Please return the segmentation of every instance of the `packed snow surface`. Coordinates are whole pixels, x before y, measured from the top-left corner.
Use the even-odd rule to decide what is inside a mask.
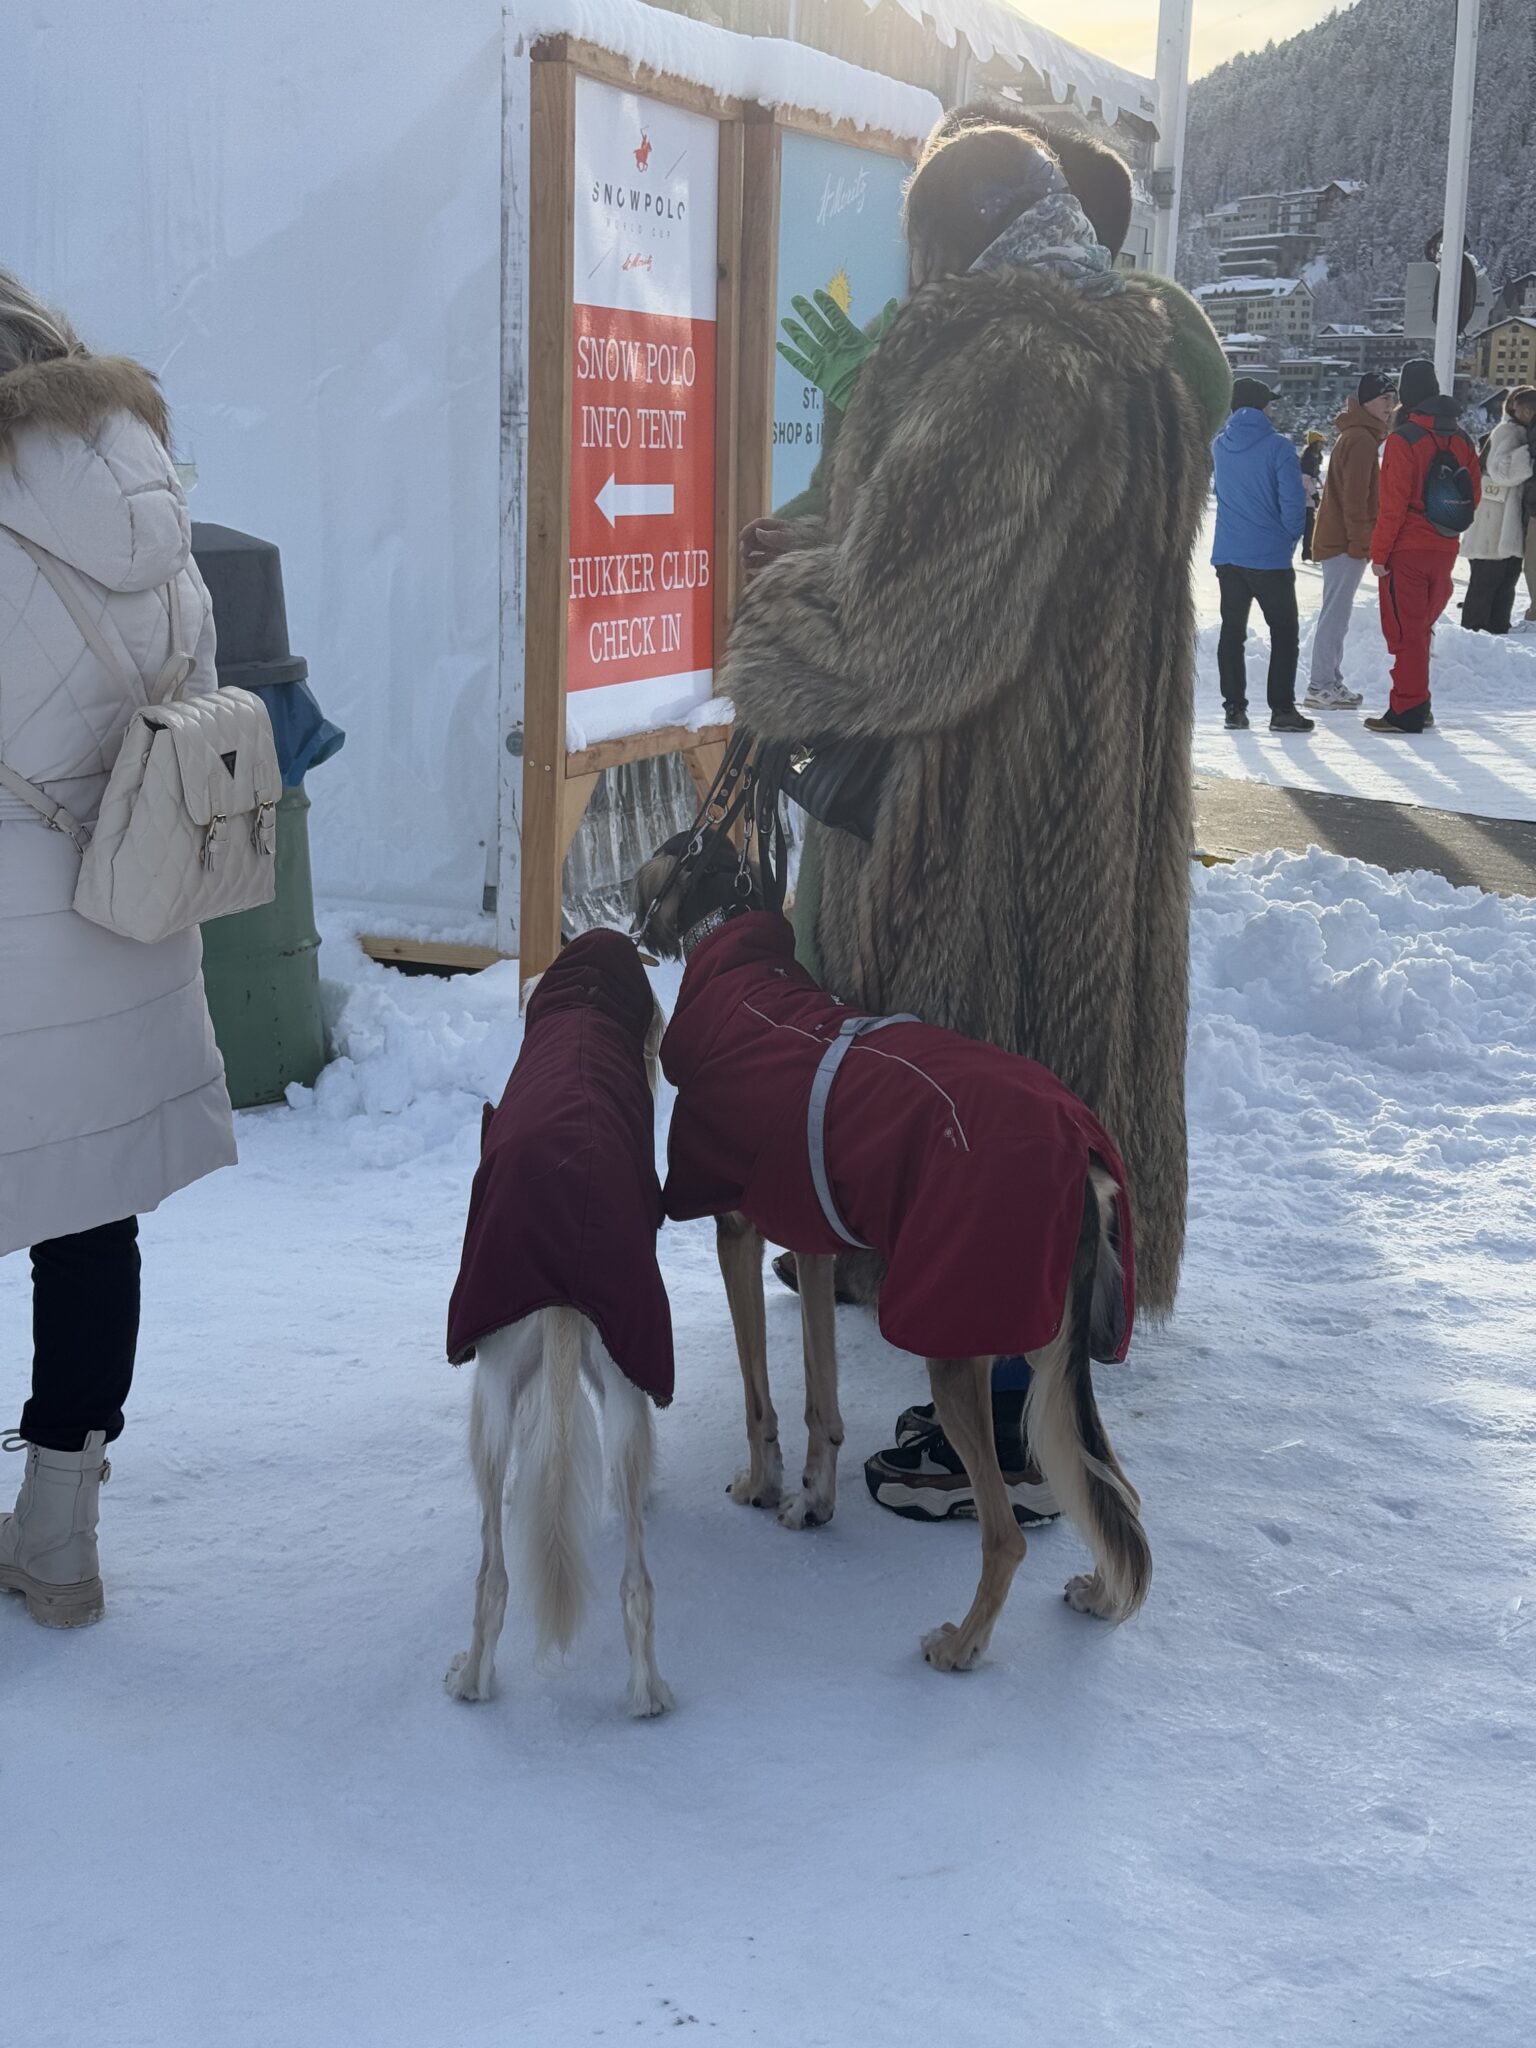
[[[484,1098],[498,1093],[519,1041],[516,966],[446,982],[395,977],[331,936],[324,955],[338,1059],[299,1106],[240,1118],[243,1165],[178,1198],[145,1225],[146,1309],[139,1380],[103,1506],[108,1618],[80,1635],[47,1634],[0,1601],[0,1748],[7,1851],[5,2037],[39,2048],[269,2048],[275,2043],[514,2048],[671,2040],[682,2026],[724,2043],[1027,2040],[1046,2048],[1525,2048],[1533,1989],[1530,1843],[1536,1814],[1536,1191],[1536,906],[1309,853],[1196,872],[1189,1086],[1193,1149],[1189,1251],[1178,1317],[1097,1378],[1110,1432],[1143,1496],[1157,1570],[1143,1615],[1111,1634],[1059,1598],[1084,1553],[1067,1528],[1035,1535],[985,1667],[963,1678],[926,1669],[917,1638],[969,1602],[978,1561],[975,1527],[906,1525],[872,1506],[858,1470],[922,1383],[855,1310],[840,1312],[845,1488],[831,1528],[797,1536],[725,1497],[743,1442],[740,1387],[708,1227],[668,1229],[662,1246],[679,1341],[679,1400],[658,1422],[661,1462],[650,1527],[661,1665],[679,1708],[654,1724],[625,1718],[617,1530],[606,1529],[598,1608],[570,1659],[535,1669],[515,1611],[501,1645],[501,1697],[477,1708],[449,1700],[440,1677],[467,1638],[479,1536],[463,1448],[470,1376],[443,1363],[443,1331]],[[770,1349],[791,1461],[800,1443],[797,1310],[770,1282]],[[23,1391],[28,1309],[24,1261],[0,1266],[0,1322],[13,1410]]]
[[[1247,654],[1250,731],[1225,732],[1217,662],[1219,599],[1214,572],[1203,566],[1197,580],[1199,628],[1194,765],[1198,776],[1243,779],[1302,790],[1374,799],[1494,818],[1536,820],[1536,627],[1502,638],[1463,630],[1457,606],[1466,585],[1463,565],[1451,605],[1435,631],[1430,675],[1436,725],[1413,738],[1380,736],[1365,730],[1363,718],[1386,708],[1390,691],[1390,659],[1382,633],[1376,584],[1368,569],[1356,603],[1344,657],[1345,682],[1365,699],[1358,712],[1315,712],[1316,730],[1312,735],[1270,735],[1265,690],[1270,640],[1256,605],[1252,614]],[[1297,583],[1303,630],[1296,700],[1305,697],[1322,582],[1318,567],[1297,563]],[[1521,619],[1528,599],[1522,580],[1515,618]]]

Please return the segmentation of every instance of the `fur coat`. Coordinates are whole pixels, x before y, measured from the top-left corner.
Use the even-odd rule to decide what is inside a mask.
[[[1180,365],[1177,326],[1158,295],[1140,290],[1093,298],[1036,271],[972,273],[931,284],[914,296],[866,367],[837,439],[825,523],[811,522],[743,597],[719,685],[747,725],[770,738],[880,734],[893,744],[873,843],[827,832],[817,942],[826,986],[851,1005],[903,1011],[1041,1061],[1091,1107],[1125,1156],[1136,1220],[1141,1302],[1156,1314],[1172,1307],[1182,1248],[1186,1185],[1185,1092],[1193,642],[1190,558],[1207,494],[1204,420]]]
[[[231,1113],[201,978],[201,938],[196,928],[144,945],[86,921],[71,908],[81,860],[75,845],[15,795],[0,789],[0,1254],[153,1210],[163,1199],[236,1158]],[[177,578],[182,627],[196,663],[184,696],[216,688],[212,607],[191,555],[188,510],[166,446],[164,404],[150,374],[129,360],[78,355],[23,367],[0,379],[0,760],[92,824],[131,715],[144,701],[118,669],[104,666],[16,535],[69,564],[124,669],[154,676],[172,648],[166,586]]]

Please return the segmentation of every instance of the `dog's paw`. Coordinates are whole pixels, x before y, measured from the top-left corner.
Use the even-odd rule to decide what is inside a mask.
[[[1116,1609],[1105,1588],[1100,1573],[1078,1575],[1068,1581],[1064,1593],[1065,1601],[1077,1611],[1110,1621],[1118,1619]]]
[[[653,1674],[648,1680],[632,1681],[629,1689],[628,1704],[631,1716],[638,1719],[654,1718],[676,1707],[674,1695],[658,1674]]]
[[[445,1688],[452,1697],[468,1701],[488,1700],[493,1695],[489,1676],[483,1689],[480,1682],[477,1658],[473,1660],[471,1652],[467,1651],[455,1656],[444,1678]]]
[[[747,1505],[762,1509],[777,1508],[781,1499],[781,1480],[772,1476],[758,1476],[749,1467],[738,1472],[727,1489],[730,1498],[738,1505]]]
[[[947,1623],[923,1636],[922,1649],[925,1661],[934,1669],[948,1671],[973,1669],[979,1660],[983,1646],[980,1642],[973,1642],[967,1647],[964,1642],[961,1627]]]
[[[808,1492],[800,1492],[785,1500],[779,1508],[778,1519],[781,1526],[791,1530],[812,1529],[826,1525],[833,1518],[834,1504]]]

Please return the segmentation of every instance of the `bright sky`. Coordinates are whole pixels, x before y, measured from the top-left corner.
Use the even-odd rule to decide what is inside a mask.
[[[1195,0],[1191,75],[1198,76],[1241,51],[1259,50],[1270,40],[1283,40],[1320,20],[1350,0]],[[1022,0],[1019,10],[1055,32],[1144,76],[1154,73],[1158,0]]]

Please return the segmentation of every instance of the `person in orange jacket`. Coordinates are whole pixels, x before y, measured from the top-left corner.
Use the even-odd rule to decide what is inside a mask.
[[[1440,393],[1434,364],[1420,358],[1405,364],[1399,382],[1400,411],[1385,444],[1380,483],[1379,511],[1371,543],[1371,565],[1378,580],[1383,631],[1393,659],[1393,683],[1388,711],[1363,721],[1369,731],[1388,734],[1418,734],[1433,722],[1428,679],[1432,629],[1451,598],[1460,538],[1481,496],[1480,467],[1475,448],[1458,427],[1455,403]],[[1426,512],[1426,487],[1444,455],[1460,470],[1460,502],[1449,507],[1460,526]]]

